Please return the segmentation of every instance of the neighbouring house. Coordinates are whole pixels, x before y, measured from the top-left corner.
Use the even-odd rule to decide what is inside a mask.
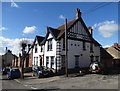
[[[43,41],[45,37],[40,36],[36,36],[34,42],[33,55],[33,66],[44,66],[44,45],[42,44],[42,40]]]
[[[106,50],[106,47],[105,49],[101,47],[100,49],[101,55],[101,62],[106,68],[110,68],[113,67],[113,56],[109,54]]]
[[[18,64],[11,64],[17,62],[18,61],[18,57],[15,55],[11,53],[13,52],[9,50],[8,51],[6,47],[6,52],[3,56],[2,54],[2,66],[4,67],[9,66],[16,65]]]
[[[14,60],[12,60],[12,67],[18,67],[18,58],[15,54],[14,56]]]
[[[106,51],[113,57],[113,66],[116,67],[120,67],[120,45],[118,43],[114,43],[113,45],[107,48],[106,47]]]
[[[99,61],[100,63],[100,49],[101,45],[94,39],[92,35],[93,31],[91,27],[88,28],[85,24],[81,16],[80,8],[79,10],[77,7],[76,14],[76,18],[68,22],[67,21],[67,29],[68,47],[68,52],[67,50],[68,56],[68,70],[72,70],[72,69],[89,67],[90,63],[94,61]],[[46,31],[46,35],[45,37],[37,36],[35,38],[33,52],[33,66],[44,66],[51,69],[55,70],[55,72],[57,72],[63,70],[64,72],[65,68],[65,25],[66,27],[65,23],[57,28],[47,27]]]
[[[32,60],[33,56],[33,51],[32,53],[33,49],[34,48],[30,48],[30,52],[27,54],[26,55],[24,62],[24,68],[31,67],[32,67],[32,62],[33,58]],[[18,61],[17,65],[18,63],[18,67],[22,67],[22,56],[20,52],[19,54]]]

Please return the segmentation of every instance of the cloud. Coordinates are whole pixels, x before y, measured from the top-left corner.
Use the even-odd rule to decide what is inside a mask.
[[[103,48],[106,48],[111,46],[113,45],[107,45],[103,46]]]
[[[24,34],[34,33],[36,29],[36,27],[34,26],[28,27],[26,26],[23,31]]]
[[[58,17],[61,19],[65,19],[65,16],[61,15]]]
[[[11,1],[11,7],[18,8],[20,7],[12,0]]]
[[[0,49],[3,51],[0,51],[0,54],[4,54],[5,52],[5,47],[9,47],[7,48],[10,49],[14,55],[15,53],[17,56],[20,52],[21,54],[21,46],[20,45],[21,41],[26,40],[28,44],[29,42],[31,44],[33,41],[33,39],[25,38],[24,39],[22,38],[19,39],[19,38],[14,39],[6,38],[2,36],[0,36]]]
[[[7,28],[5,27],[1,27],[0,25],[0,31],[7,30]]]
[[[117,30],[118,32],[118,24],[116,24],[114,20],[110,21],[105,21],[101,23],[95,24],[91,27],[94,29],[97,29],[102,36],[106,38],[110,37],[114,35]]]

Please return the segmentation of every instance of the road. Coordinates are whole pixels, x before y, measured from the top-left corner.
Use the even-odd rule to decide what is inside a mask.
[[[82,76],[74,77],[70,77],[58,76],[47,78],[39,78],[41,79],[35,78],[27,78],[23,80],[19,80],[20,82],[21,83],[28,87],[32,89],[45,89],[43,90],[51,89],[55,91],[55,90],[64,89],[118,89],[118,75],[104,75],[94,74],[91,74]]]
[[[118,76],[104,76],[93,74],[92,75],[88,75],[81,77],[74,77],[62,78],[58,80],[47,82],[46,83],[34,84],[33,83],[29,85],[32,85],[34,87],[40,89],[38,88],[45,89],[56,89],[54,90],[63,89],[118,89]]]
[[[58,91],[60,89],[118,89],[118,75],[104,75],[92,74],[88,74],[90,75],[85,75],[81,77],[82,76],[74,77],[67,77],[67,78],[63,76],[58,76],[47,78],[42,78],[38,79],[37,77],[27,77],[23,80],[19,79],[13,80],[9,80],[5,79],[1,80],[0,81],[2,81],[2,85],[3,89],[28,89],[26,90],[30,89],[33,90],[33,89],[37,90],[35,89],[42,89],[46,91],[50,90],[51,91]]]
[[[2,80],[2,89],[29,89],[29,88],[19,83],[18,83],[14,80]]]
[[[31,89],[29,88],[24,85],[19,83],[14,80],[8,80],[6,76],[4,76],[0,75],[0,89],[4,90],[9,89]]]

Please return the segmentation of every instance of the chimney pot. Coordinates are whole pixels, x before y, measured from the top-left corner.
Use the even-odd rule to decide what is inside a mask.
[[[119,47],[118,43],[114,43],[113,47],[118,48]]]

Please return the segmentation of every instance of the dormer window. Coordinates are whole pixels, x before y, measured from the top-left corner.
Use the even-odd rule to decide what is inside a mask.
[[[47,49],[48,51],[52,51],[52,39],[50,39],[48,40]]]
[[[35,53],[37,53],[38,49],[37,48],[37,44],[35,44]]]

